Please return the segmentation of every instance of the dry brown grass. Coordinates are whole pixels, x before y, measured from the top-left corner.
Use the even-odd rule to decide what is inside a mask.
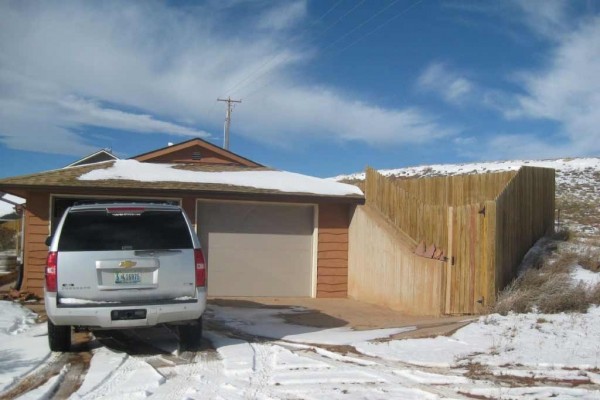
[[[591,304],[600,305],[600,284],[596,284],[588,293],[588,300]]]
[[[591,289],[583,284],[575,285],[570,276],[573,265],[580,265],[585,268],[595,271],[600,270],[600,254],[598,249],[591,247],[583,251],[577,251],[560,246],[560,241],[572,239],[572,234],[562,233],[540,240],[536,246],[526,257],[521,268],[524,272],[500,293],[496,303],[490,311],[505,315],[510,312],[521,313],[531,312],[535,310],[544,313],[577,312],[585,312],[591,304],[600,304],[600,284]]]

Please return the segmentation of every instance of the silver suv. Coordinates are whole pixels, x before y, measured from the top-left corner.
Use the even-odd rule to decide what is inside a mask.
[[[71,346],[71,326],[93,329],[116,329],[152,326],[163,323],[177,325],[181,348],[188,349],[199,345],[202,333],[202,317],[206,304],[206,265],[199,241],[188,218],[179,206],[166,204],[140,203],[112,203],[102,204],[75,205],[66,210],[53,236],[48,238],[49,250],[45,272],[45,305],[48,317],[48,334],[50,349],[54,351],[67,351]]]

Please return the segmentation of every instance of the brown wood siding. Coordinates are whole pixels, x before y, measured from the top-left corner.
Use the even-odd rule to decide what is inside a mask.
[[[342,204],[319,204],[318,229],[317,281],[317,297],[325,298],[330,297],[339,297],[343,298],[347,297],[348,289],[348,241],[349,215],[351,206]]]
[[[187,163],[210,164],[241,164],[231,158],[227,158],[222,155],[208,149],[197,146],[194,147],[186,148],[170,153],[162,154],[145,161],[155,163]],[[200,153],[201,157],[199,160],[194,160],[193,153]]]
[[[44,278],[44,271],[48,248],[44,243],[49,233],[49,193],[29,193],[27,197],[27,207],[25,210],[25,225],[24,272],[23,282],[21,290],[25,291],[29,291],[39,296],[43,296]]]
[[[183,209],[189,218],[193,225],[194,224],[196,223],[196,199],[197,198],[188,196],[182,198],[181,205]]]

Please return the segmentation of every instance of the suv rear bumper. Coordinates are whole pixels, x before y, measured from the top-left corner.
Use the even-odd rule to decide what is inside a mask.
[[[148,327],[163,323],[171,323],[189,321],[198,319],[203,313],[206,307],[206,288],[197,288],[197,301],[177,303],[170,302],[163,304],[142,304],[123,306],[107,304],[100,306],[96,305],[88,307],[83,306],[77,307],[58,307],[56,293],[45,293],[45,306],[48,317],[54,325],[60,326],[65,325],[112,329],[142,327]],[[141,310],[146,310],[146,318],[142,319],[111,320],[111,311],[118,310]]]

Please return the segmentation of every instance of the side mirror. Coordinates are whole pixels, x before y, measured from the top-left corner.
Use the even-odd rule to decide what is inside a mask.
[[[49,247],[51,245],[52,241],[52,236],[48,236],[45,241],[45,245]]]

